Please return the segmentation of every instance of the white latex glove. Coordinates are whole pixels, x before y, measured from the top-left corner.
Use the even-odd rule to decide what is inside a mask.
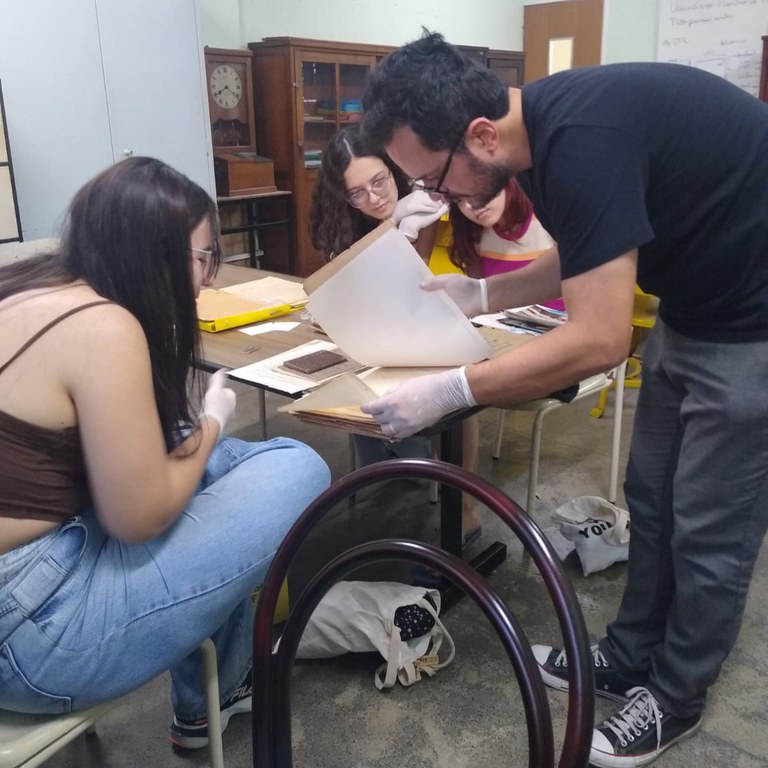
[[[479,279],[474,279],[458,273],[450,273],[436,276],[421,283],[420,287],[424,290],[444,290],[466,316],[470,317],[480,314],[489,312],[487,286],[485,278]]]
[[[222,435],[227,424],[234,412],[236,404],[236,393],[226,385],[227,377],[223,369],[218,369],[210,378],[203,402],[203,416],[207,416],[217,422],[219,426],[219,436]]]
[[[419,190],[415,190],[399,200],[393,213],[392,218],[400,231],[413,243],[417,238],[420,230],[439,220],[448,210],[448,204],[442,200],[432,200],[428,193]]]
[[[361,405],[361,411],[371,415],[380,424],[383,433],[388,437],[399,439],[405,438],[435,423],[446,414],[459,409],[473,406],[477,404],[469,388],[464,367],[435,374],[417,377],[392,388],[377,400]]]

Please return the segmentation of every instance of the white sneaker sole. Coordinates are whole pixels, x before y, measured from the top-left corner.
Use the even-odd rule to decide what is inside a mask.
[[[170,740],[174,745],[183,749],[201,749],[207,747],[209,742],[208,736],[193,736],[180,733],[171,726],[170,733]],[[252,710],[252,697],[249,696],[238,701],[221,713],[221,733],[225,731],[232,716],[239,714],[250,713]],[[201,730],[205,727],[207,733],[207,725],[201,726]],[[177,726],[181,728],[187,728],[187,726]],[[175,717],[174,719],[174,725],[176,725]]]

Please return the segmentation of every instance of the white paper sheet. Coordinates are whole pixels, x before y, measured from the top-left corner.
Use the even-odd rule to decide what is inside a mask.
[[[433,276],[407,239],[396,229],[382,225],[382,233],[310,293],[308,311],[333,341],[349,356],[368,366],[449,367],[477,362],[490,356],[491,348],[451,299],[442,291],[423,291],[419,284]]]
[[[290,331],[299,326],[301,322],[293,321],[276,321],[272,322],[265,322],[250,326],[243,327],[238,329],[241,333],[252,336],[274,331]]]
[[[293,375],[276,369],[286,361],[313,352],[323,350],[331,350],[335,351],[339,348],[331,342],[323,340],[313,340],[285,352],[228,372],[228,376],[238,380],[249,382],[289,395],[293,395],[314,388],[323,382],[298,375]]]

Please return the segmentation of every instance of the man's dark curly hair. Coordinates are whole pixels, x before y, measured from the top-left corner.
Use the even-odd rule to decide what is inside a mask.
[[[430,151],[452,148],[474,118],[482,117],[497,121],[509,111],[508,87],[491,70],[481,65],[444,40],[443,36],[425,29],[422,37],[390,53],[371,73],[364,94],[363,132],[373,147],[382,147],[389,142],[396,128],[408,125]]]
[[[317,183],[314,189],[308,220],[310,238],[315,248],[322,252],[327,259],[339,254],[348,248],[357,240],[375,228],[380,222],[367,216],[347,202],[344,174],[352,159],[366,157],[377,157],[382,160],[392,173],[398,190],[398,199],[409,193],[410,188],[404,173],[382,152],[373,150],[360,134],[359,124],[343,127],[334,135],[324,151]]]

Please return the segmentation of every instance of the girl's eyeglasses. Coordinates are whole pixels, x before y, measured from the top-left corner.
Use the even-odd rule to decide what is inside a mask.
[[[373,193],[376,197],[381,197],[385,192],[392,176],[391,171],[387,171],[375,177],[371,180],[370,184],[366,187],[359,188],[347,193],[346,198],[349,204],[356,208],[361,208],[367,203]]]

